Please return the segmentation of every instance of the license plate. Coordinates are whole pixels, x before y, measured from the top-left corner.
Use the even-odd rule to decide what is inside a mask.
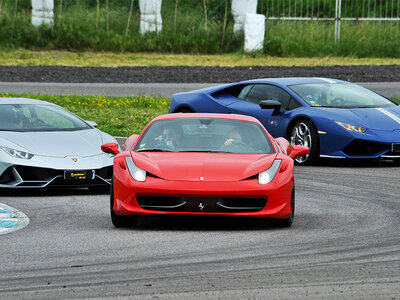
[[[399,153],[400,151],[400,143],[393,143],[391,148],[392,152],[397,153]]]
[[[71,170],[69,170],[64,172],[64,179],[67,180],[83,180],[94,179],[95,172],[93,171],[95,170],[75,170],[77,171]]]

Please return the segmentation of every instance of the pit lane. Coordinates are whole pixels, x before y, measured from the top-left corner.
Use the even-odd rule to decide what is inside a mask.
[[[370,298],[397,298],[400,293],[400,226],[399,218],[400,204],[399,195],[400,167],[394,167],[391,161],[353,162],[342,160],[326,160],[316,167],[295,166],[296,192],[296,217],[291,229],[279,229],[262,220],[229,218],[189,218],[153,217],[141,219],[137,228],[117,229],[112,226],[109,215],[109,199],[107,194],[94,194],[84,189],[28,192],[1,192],[1,202],[21,210],[30,217],[30,225],[21,230],[0,237],[0,299],[115,297],[145,299],[162,298],[186,299],[190,297],[231,299],[248,298]]]

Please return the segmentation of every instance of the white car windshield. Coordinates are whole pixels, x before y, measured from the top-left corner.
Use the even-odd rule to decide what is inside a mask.
[[[57,106],[51,105],[14,104],[0,104],[0,131],[18,131],[22,132],[49,131],[72,131],[92,128],[88,124],[63,108]]]
[[[182,118],[157,121],[150,125],[142,136],[134,151],[143,152],[143,151],[192,152],[212,152],[245,153],[276,153],[268,137],[262,127],[256,123],[244,121],[218,118]]]
[[[384,97],[374,92],[360,86],[354,84],[342,83],[323,83],[319,84],[303,84],[290,86],[290,88],[311,106],[330,107],[346,108],[369,107],[382,107],[395,106],[396,104]]]

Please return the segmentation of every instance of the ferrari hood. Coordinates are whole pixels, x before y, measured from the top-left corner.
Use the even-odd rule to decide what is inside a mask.
[[[383,130],[387,130],[391,131],[396,129],[400,129],[400,106],[392,106],[394,107],[378,108],[353,108],[349,109],[329,108],[324,108],[325,112],[331,114],[331,118],[335,121],[345,122],[354,125],[358,125],[364,127],[368,129]]]
[[[65,157],[70,155],[74,155],[82,157],[92,156],[102,154],[100,146],[102,143],[101,135],[97,129],[88,129],[88,130],[53,132],[6,132],[2,131],[0,137],[0,146],[3,146],[19,150],[23,150],[36,155],[54,157]]]
[[[136,151],[133,155],[134,162],[140,168],[152,174],[167,180],[198,181],[239,181],[257,174],[268,169],[272,164],[277,154],[243,154],[221,153],[173,153],[157,152],[137,153]]]

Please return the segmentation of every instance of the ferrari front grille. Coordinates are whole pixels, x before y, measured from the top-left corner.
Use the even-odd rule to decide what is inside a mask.
[[[227,197],[222,198],[214,197],[178,197],[156,196],[137,196],[137,201],[140,207],[147,210],[184,212],[212,212],[216,213],[229,212],[254,212],[262,210],[265,206],[267,202],[267,198]]]

